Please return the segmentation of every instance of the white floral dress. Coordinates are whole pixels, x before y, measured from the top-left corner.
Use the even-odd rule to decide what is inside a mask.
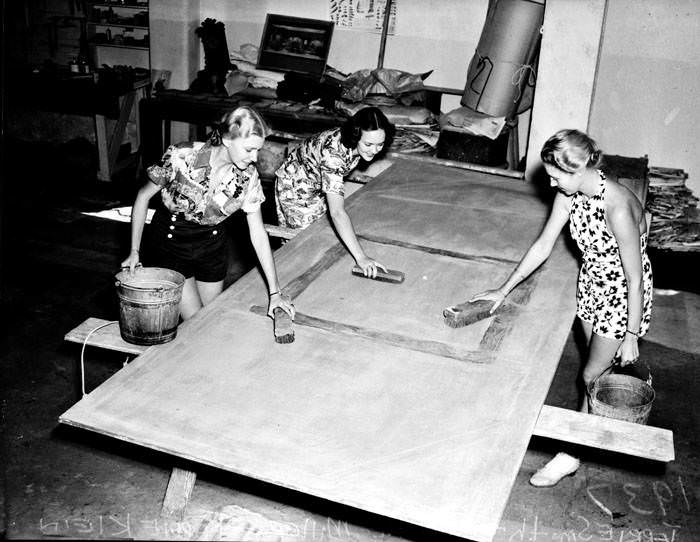
[[[587,199],[584,195],[578,192],[572,196],[570,211],[570,232],[583,254],[583,261],[579,274],[577,292],[577,314],[582,320],[591,324],[595,333],[604,337],[619,340],[624,338],[627,327],[627,285],[616,239],[607,227],[605,215],[605,199],[606,179],[603,173],[599,170],[600,180],[599,189],[595,195]],[[639,336],[644,335],[648,331],[651,315],[653,286],[651,265],[646,252],[647,236],[646,232],[640,236],[640,247],[642,258],[643,306]]]

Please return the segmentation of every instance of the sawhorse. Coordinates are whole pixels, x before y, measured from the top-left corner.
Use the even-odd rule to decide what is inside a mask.
[[[121,337],[118,322],[105,320],[97,318],[89,318],[65,335],[64,339],[69,342],[92,346],[120,352],[136,357],[148,350],[152,346],[142,346],[126,342]],[[162,503],[161,517],[178,521],[183,521],[186,507],[196,480],[196,472],[174,467],[172,470]]]

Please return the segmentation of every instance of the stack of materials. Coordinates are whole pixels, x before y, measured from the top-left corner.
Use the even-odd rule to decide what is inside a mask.
[[[680,169],[657,167],[649,167],[649,191],[646,208],[653,216],[650,228],[649,243],[650,247],[666,250],[683,251],[700,251],[700,215],[697,206],[699,200],[686,185],[687,173]]]
[[[389,150],[396,152],[409,153],[419,153],[434,156],[440,132],[437,128],[437,125],[424,125],[416,126],[407,125],[403,126],[396,126],[396,132],[393,141]]]
[[[386,97],[371,96],[360,102],[353,103],[341,100],[335,102],[336,110],[341,111],[349,117],[353,115],[358,111],[370,105],[378,107],[385,114],[387,118],[396,128],[394,139],[389,150],[394,152],[427,154],[433,157],[436,149],[440,132],[436,116],[426,107],[416,105],[406,106],[397,104],[395,99]]]

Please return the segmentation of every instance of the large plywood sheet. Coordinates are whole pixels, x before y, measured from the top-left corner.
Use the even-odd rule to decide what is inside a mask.
[[[293,293],[298,314],[294,344],[275,344],[270,319],[264,316],[265,292],[260,274],[252,271],[180,328],[176,341],[150,349],[61,416],[62,422],[383,515],[474,540],[491,540],[496,529],[569,331],[574,311],[575,262],[561,245],[552,259],[513,295],[514,310],[463,329],[448,328],[441,322],[441,309],[503,280],[544,221],[548,208],[521,182],[427,165],[423,170],[400,161],[350,200],[349,212],[368,252],[407,275],[403,285],[385,284],[350,275],[351,261],[327,223],[317,223],[275,253],[282,282]],[[501,223],[500,235],[510,242],[493,243],[497,236],[480,230]]]

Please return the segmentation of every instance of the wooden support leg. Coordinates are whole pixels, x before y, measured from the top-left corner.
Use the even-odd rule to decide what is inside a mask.
[[[118,155],[124,136],[125,130],[135,103],[136,91],[131,91],[120,99],[120,113],[108,141],[105,116],[100,114],[94,114],[96,141],[98,152],[99,167],[98,178],[103,181],[111,181],[111,176],[115,172]]]
[[[185,510],[196,481],[196,473],[175,467],[171,473],[162,505],[160,517],[167,519],[172,519],[178,521],[183,521],[185,516]]]
[[[163,151],[161,153],[171,144],[171,120],[167,119],[163,121],[163,127],[162,134],[163,138],[162,147]]]
[[[511,170],[517,170],[519,159],[519,146],[518,127],[517,118],[516,120],[510,127],[510,128],[507,146],[507,156],[508,168]]]
[[[117,162],[118,154],[122,144],[127,123],[128,123],[135,100],[135,91],[130,91],[120,99],[120,115],[114,127],[110,140],[108,150],[109,167],[112,172],[114,170]]]
[[[98,174],[99,181],[110,181],[111,175],[109,166],[108,145],[106,129],[106,120],[104,116],[99,114],[94,115],[96,143],[98,152],[99,169]]]

